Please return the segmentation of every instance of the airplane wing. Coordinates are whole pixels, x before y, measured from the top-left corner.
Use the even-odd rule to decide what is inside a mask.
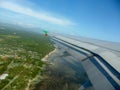
[[[91,82],[95,90],[120,90],[120,43],[106,42],[104,41],[94,40],[86,38],[76,38],[69,36],[62,35],[58,35],[52,34],[54,35],[50,35],[52,40],[57,46],[62,48],[67,51],[72,55],[78,59],[79,60],[80,60]]]

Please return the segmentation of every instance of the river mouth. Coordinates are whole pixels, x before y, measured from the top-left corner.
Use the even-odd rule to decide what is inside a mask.
[[[68,53],[65,50],[64,52],[59,49],[59,50],[57,49],[55,53],[50,56],[49,57],[47,61],[47,62],[51,64],[45,66],[45,72],[43,73],[43,77],[44,77],[38,85],[37,83],[35,90],[78,90],[79,87],[87,81],[88,81],[88,78],[80,62],[80,61],[77,60]]]

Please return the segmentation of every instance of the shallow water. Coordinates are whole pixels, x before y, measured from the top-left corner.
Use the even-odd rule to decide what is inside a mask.
[[[35,89],[36,90],[78,90],[78,88],[88,80],[87,76],[79,60],[77,60],[68,53],[66,51],[64,52],[59,49],[59,50],[56,51],[53,55],[49,56],[48,61],[49,64],[50,62],[50,65],[47,65],[45,68],[45,73],[43,75],[44,77],[42,81],[38,84],[37,85]]]

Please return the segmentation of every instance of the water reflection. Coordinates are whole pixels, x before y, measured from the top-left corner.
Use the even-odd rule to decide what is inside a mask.
[[[89,80],[79,60],[77,60],[68,53],[66,51],[64,52],[60,51],[62,50],[58,50],[51,56],[49,56],[48,62],[50,63],[52,63],[44,68],[46,68],[46,72],[44,74],[44,78],[41,82],[41,83],[38,84],[35,90],[79,90],[77,89],[87,81]]]

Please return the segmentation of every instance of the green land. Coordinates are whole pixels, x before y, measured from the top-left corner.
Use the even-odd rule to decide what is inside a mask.
[[[0,80],[0,90],[27,90],[27,88],[32,89],[34,88],[34,83],[36,82],[40,82],[38,81],[40,80],[36,81],[36,78],[40,78],[38,76],[42,75],[43,70],[44,71],[42,68],[42,66],[46,64],[46,63],[40,60],[51,51],[55,48],[54,47],[51,43],[48,37],[45,37],[44,35],[26,31],[19,28],[19,30],[15,29],[17,28],[6,27],[2,28],[4,27],[0,26],[0,75],[4,74],[8,74],[8,75],[4,80]]]

